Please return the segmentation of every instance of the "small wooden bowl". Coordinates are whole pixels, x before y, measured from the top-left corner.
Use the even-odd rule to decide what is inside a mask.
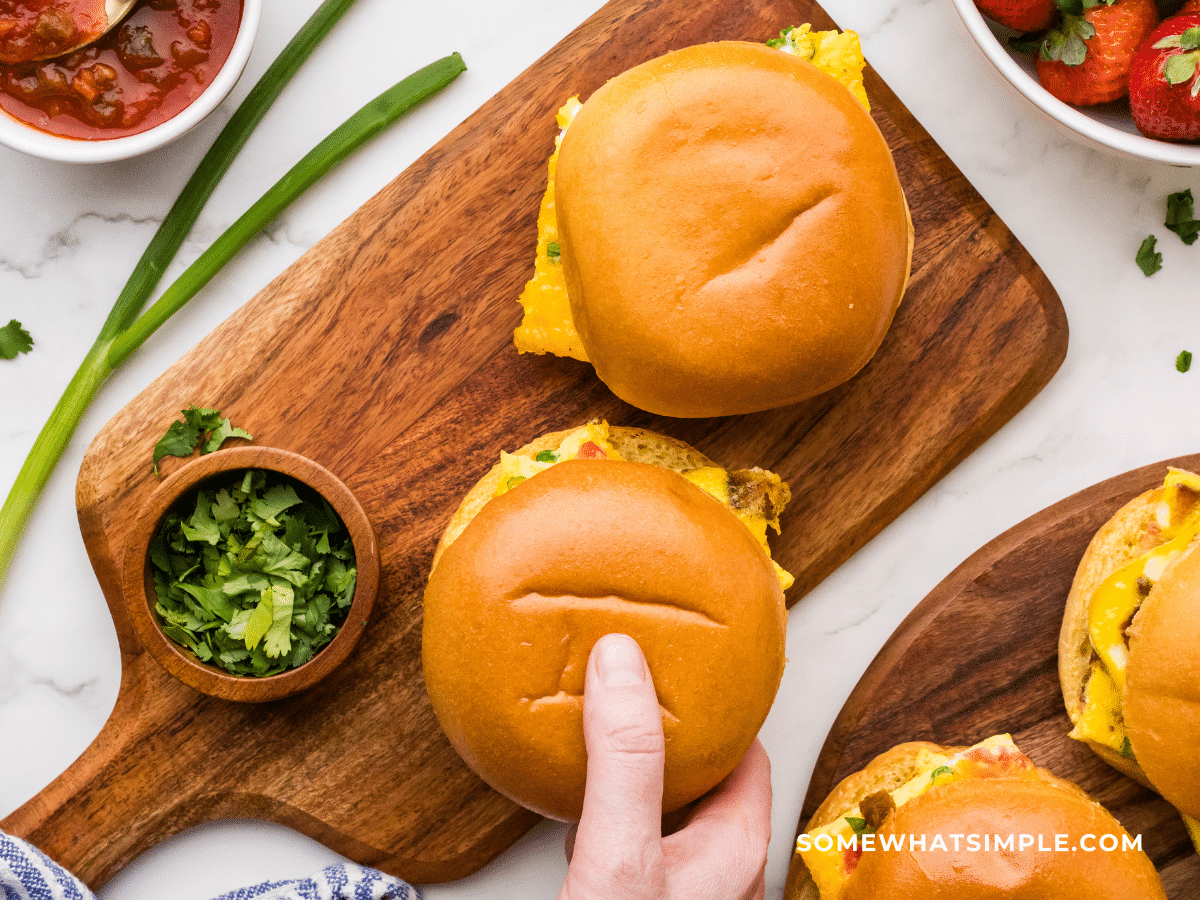
[[[123,591],[133,626],[144,646],[167,671],[192,688],[218,698],[242,702],[263,702],[286,697],[308,688],[326,676],[348,657],[364,631],[377,595],[380,570],[379,554],[372,526],[359,502],[338,478],[318,464],[290,451],[260,446],[241,446],[204,455],[173,473],[152,494],[137,519],[123,559]],[[349,531],[355,553],[357,574],[355,593],[345,621],[333,639],[307,662],[283,673],[266,677],[238,676],[203,662],[165,636],[154,609],[157,599],[149,556],[150,542],[168,512],[185,498],[190,497],[206,482],[247,469],[267,470],[285,475],[313,489],[327,500]]]

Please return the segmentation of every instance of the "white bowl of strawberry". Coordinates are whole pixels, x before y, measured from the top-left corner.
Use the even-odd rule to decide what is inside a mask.
[[[1019,92],[1063,126],[1101,146],[1129,156],[1185,166],[1200,166],[1200,0],[953,0],[958,13],[986,57]]]

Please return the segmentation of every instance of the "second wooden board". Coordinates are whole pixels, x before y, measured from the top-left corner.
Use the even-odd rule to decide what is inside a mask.
[[[1142,836],[1143,848],[1159,869],[1169,900],[1193,900],[1200,895],[1200,857],[1195,854],[1179,815],[1162,799],[1105,764],[1083,744],[1066,737],[1071,728],[1058,680],[1057,645],[1066,600],[1080,557],[1096,531],[1129,499],[1162,483],[1168,465],[1197,471],[1200,454],[1143,467],[1093,486],[1025,520],[978,551],[935,588],[904,621],[875,658],[842,709],[822,749],[802,809],[799,833],[837,782],[896,744],[919,740],[948,745],[970,745],[996,733],[1010,733],[1019,747],[1036,763],[1077,784],[1112,811],[1129,833]],[[794,853],[785,896],[791,898],[804,872]]]

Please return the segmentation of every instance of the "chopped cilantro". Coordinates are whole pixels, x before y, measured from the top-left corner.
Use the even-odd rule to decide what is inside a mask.
[[[791,28],[787,29],[781,30],[779,37],[769,39],[764,43],[769,47],[778,49],[788,43],[789,35]]]
[[[331,640],[341,626],[353,598],[356,580],[355,556],[349,534],[327,502],[313,491],[274,473],[250,470],[227,486],[200,489],[182,512],[169,514],[151,542],[150,557],[157,598],[156,609],[165,634],[199,658],[236,675],[271,676],[303,664]]]
[[[861,817],[847,816],[845,818],[855,835],[871,834],[875,832],[869,826],[866,819]]]
[[[0,328],[0,358],[13,360],[18,354],[27,353],[32,349],[33,341],[29,333],[23,328],[18,320],[12,319],[8,324]]]
[[[930,781],[931,785],[935,783],[938,777],[942,775],[953,774],[954,770],[951,766],[945,765],[941,765],[930,772]]]
[[[1200,233],[1200,221],[1195,218],[1192,192],[1188,189],[1183,191],[1167,195],[1167,211],[1164,225],[1170,230],[1177,234],[1185,244],[1190,245],[1195,242]]]
[[[1135,258],[1138,265],[1146,276],[1150,276],[1161,269],[1162,255],[1155,250],[1157,240],[1154,235],[1149,235],[1142,241]]]
[[[1187,372],[1190,368],[1192,360],[1192,353],[1187,350],[1183,350],[1178,354],[1175,365],[1177,370],[1182,373]]]
[[[164,456],[185,457],[191,455],[199,445],[201,454],[209,453],[218,449],[227,439],[236,437],[253,440],[252,435],[240,428],[232,426],[229,419],[222,416],[220,411],[192,406],[182,411],[183,419],[172,422],[164,436],[156,444],[153,453],[154,474],[158,475],[158,464]]]
[[[553,463],[558,461],[558,456],[556,452],[552,450],[543,450],[534,457],[537,462],[546,462]]]
[[[561,250],[558,242],[548,242],[546,249],[547,257],[552,260],[559,260],[561,255]]]
[[[517,476],[510,476],[506,483],[506,490],[510,490],[526,480],[526,476],[515,475]]]

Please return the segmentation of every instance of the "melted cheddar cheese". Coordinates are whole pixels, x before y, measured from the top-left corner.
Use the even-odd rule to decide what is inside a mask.
[[[1085,690],[1084,709],[1070,736],[1076,739],[1106,747],[1128,758],[1133,758],[1123,719],[1121,701],[1128,658],[1127,628],[1150,589],[1173,558],[1186,549],[1200,533],[1200,509],[1196,503],[1196,495],[1200,493],[1200,476],[1171,468],[1164,481],[1163,495],[1155,511],[1156,546],[1117,569],[1102,582],[1089,601],[1089,634],[1094,656]]]
[[[623,460],[622,456],[609,440],[609,424],[600,420],[572,430],[556,449],[542,451],[532,456],[501,452],[500,473],[494,496],[500,496],[534,475],[564,460],[582,458]],[[771,555],[767,539],[768,527],[780,534],[778,510],[771,506],[771,514],[767,513],[765,504],[740,504],[736,482],[756,482],[769,488],[778,486],[782,483],[778,475],[759,469],[744,470],[733,474],[721,467],[710,466],[679,472],[682,477],[699,487],[731,510],[754,536],[770,559]],[[772,559],[774,569],[784,592],[793,585],[795,579]]]
[[[514,331],[514,343],[519,352],[547,353],[588,361],[580,336],[573,322],[559,251],[557,222],[554,198],[558,149],[567,128],[581,107],[578,97],[571,97],[558,112],[557,120],[560,130],[556,138],[555,149],[549,159],[547,185],[538,216],[538,237],[534,276],[527,283],[519,299],[524,311],[523,321]]]
[[[916,775],[889,793],[896,809],[937,786],[965,779],[1000,777],[1039,778],[1036,767],[1015,745],[1008,734],[991,737],[965,750],[955,753],[926,752],[923,756],[923,765]],[[861,834],[866,824],[860,806],[856,804],[843,812],[832,822],[801,835],[797,840],[796,848],[818,889],[821,900],[836,900],[857,864],[860,855],[849,848],[857,834]],[[827,836],[831,839],[821,843],[824,849],[816,847],[820,836]]]
[[[547,169],[547,183],[538,216],[538,237],[533,278],[528,281],[519,298],[524,314],[521,324],[514,330],[514,345],[520,353],[551,354],[589,361],[580,336],[574,324],[562,266],[555,206],[555,175],[559,148],[565,132],[581,107],[578,97],[571,97],[557,113],[559,130]],[[869,112],[870,107],[862,83],[862,73],[865,62],[857,34],[850,31],[842,33],[835,31],[813,32],[807,23],[782,32],[780,37],[767,43],[780,50],[806,59],[844,85]]]

